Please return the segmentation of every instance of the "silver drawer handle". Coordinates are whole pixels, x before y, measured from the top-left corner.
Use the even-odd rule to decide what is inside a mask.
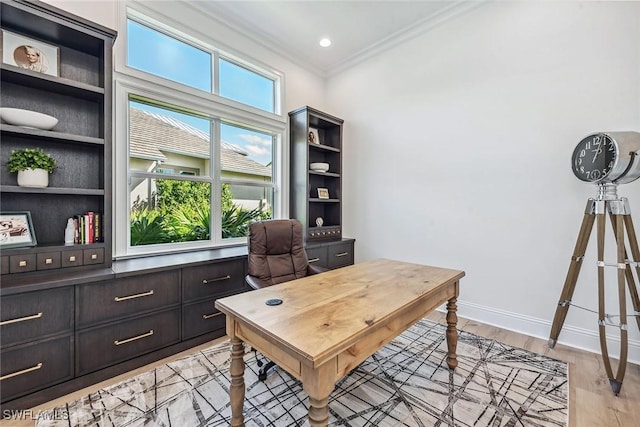
[[[309,263],[311,263],[318,262],[320,259],[316,257],[316,258],[309,259],[308,262]]]
[[[336,257],[341,257],[349,255],[349,253],[347,252],[341,252],[343,253],[339,253],[334,256]]]
[[[211,279],[203,279],[201,283],[206,284],[219,281],[226,280],[230,279],[232,277],[229,275],[225,275],[227,276],[222,276],[217,278]]]
[[[203,319],[209,319],[218,316],[222,314],[221,312],[217,312],[219,313],[210,314],[206,315],[208,314],[203,315]]]
[[[31,372],[39,369],[43,366],[42,362],[34,366],[23,370],[8,374],[1,377],[0,376],[0,381]]]
[[[41,318],[43,314],[44,313],[40,312],[39,313],[32,315],[20,318],[13,319],[0,322],[0,326],[2,326],[14,323]]]
[[[150,290],[150,291],[138,294],[122,297],[116,297],[113,299],[117,302],[119,302],[137,298],[141,297],[150,296],[154,294],[154,290]]]
[[[138,336],[122,340],[115,340],[114,343],[117,346],[134,341],[140,339],[150,336],[154,334],[153,330],[150,330],[149,332],[142,334]]]

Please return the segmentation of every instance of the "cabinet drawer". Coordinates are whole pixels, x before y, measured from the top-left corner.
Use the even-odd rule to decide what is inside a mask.
[[[43,253],[37,253],[37,270],[41,270],[58,269],[61,267],[61,256],[60,252],[47,252]]]
[[[328,268],[332,269],[342,267],[348,265],[352,265],[354,262],[353,245],[348,242],[328,246]]]
[[[182,271],[183,301],[188,301],[225,294],[229,294],[246,289],[244,278],[245,273],[244,260],[234,260],[231,261],[215,263],[201,266],[184,268]]]
[[[61,255],[61,266],[64,268],[68,267],[83,266],[83,250],[70,250],[68,251],[63,251]]]
[[[92,248],[90,249],[85,249],[83,252],[83,261],[84,265],[98,264],[102,264],[104,261],[104,248]]]
[[[78,323],[80,327],[107,320],[115,319],[151,310],[161,309],[169,306],[179,304],[180,300],[179,285],[179,270],[170,271],[129,277],[78,286]]]
[[[329,267],[328,266],[327,253],[327,249],[324,247],[319,247],[315,248],[306,248],[306,251],[309,264],[325,268]]]
[[[0,300],[0,341],[3,347],[24,342],[30,342],[40,337],[56,333],[60,333],[73,330],[73,317],[74,309],[73,286],[54,289],[4,296]]]
[[[2,401],[6,402],[12,399],[67,380],[73,378],[73,370],[72,353],[73,345],[71,336],[43,342],[12,350],[2,351],[0,358],[0,386],[2,390]]]
[[[225,315],[213,307],[216,300],[212,299],[207,301],[185,305],[183,307],[182,320],[183,336],[183,340],[216,330],[221,330],[221,336],[226,333],[225,329],[226,325],[225,319]]]
[[[112,324],[86,331],[76,332],[77,375],[81,375],[90,372],[142,355],[157,349],[176,343],[180,341],[180,307],[175,309]]]
[[[1,274],[9,274],[9,256],[1,256],[0,260]]]
[[[36,254],[26,254],[22,255],[14,255],[10,256],[10,273],[19,273],[32,271],[36,271]]]

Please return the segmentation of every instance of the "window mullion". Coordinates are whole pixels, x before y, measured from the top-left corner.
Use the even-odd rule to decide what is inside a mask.
[[[210,162],[210,175],[212,178],[211,222],[211,240],[215,243],[220,243],[222,240],[222,210],[221,201],[222,197],[221,180],[221,132],[219,119],[213,119],[211,122],[211,129],[210,134],[212,138],[211,144],[212,152],[212,158],[215,161]]]

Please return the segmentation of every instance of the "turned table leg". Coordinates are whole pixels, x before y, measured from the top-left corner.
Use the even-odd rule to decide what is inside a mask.
[[[303,388],[307,393],[309,397],[309,421],[310,427],[325,427],[328,425],[329,415],[328,403],[329,397],[335,386],[335,382],[337,369],[337,356],[331,360],[317,368],[306,365],[302,366],[302,376]]]
[[[230,374],[231,378],[230,391],[230,403],[232,416],[230,426],[244,426],[243,405],[245,397],[244,368],[244,342],[235,337],[231,339],[231,355]]]
[[[457,297],[453,296],[447,303],[447,313],[446,318],[447,324],[446,337],[448,349],[447,363],[450,369],[455,369],[458,365],[456,352],[458,339],[457,324],[458,319],[456,314],[457,308]]]

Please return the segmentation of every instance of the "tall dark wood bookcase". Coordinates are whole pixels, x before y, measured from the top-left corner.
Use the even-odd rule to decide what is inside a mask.
[[[49,58],[51,62],[58,62],[58,76],[51,75],[25,69],[3,62],[0,66],[2,93],[0,106],[35,111],[56,117],[60,122],[51,130],[37,130],[0,123],[2,143],[0,154],[0,191],[2,211],[27,211],[31,213],[37,246],[28,248],[2,249],[2,279],[10,281],[19,277],[47,277],[111,266],[112,253],[111,248],[112,112],[112,49],[116,35],[114,31],[84,20],[42,2],[22,0],[0,0],[1,30],[58,48],[58,58]],[[11,151],[20,148],[41,148],[57,160],[57,169],[51,174],[48,188],[27,188],[17,186],[16,174],[10,174],[5,166]],[[64,246],[64,231],[68,217],[89,212],[102,213],[104,241],[86,245]]]
[[[336,268],[353,263],[354,257],[353,252],[354,240],[342,237],[342,136],[343,120],[306,105],[289,113],[290,137],[290,217],[300,220],[304,229],[307,251],[310,261],[327,268]],[[329,163],[329,170],[325,172],[310,170],[310,163]],[[309,142],[309,134],[312,130],[317,133],[318,141]],[[318,188],[328,190],[328,198],[320,198]]]

